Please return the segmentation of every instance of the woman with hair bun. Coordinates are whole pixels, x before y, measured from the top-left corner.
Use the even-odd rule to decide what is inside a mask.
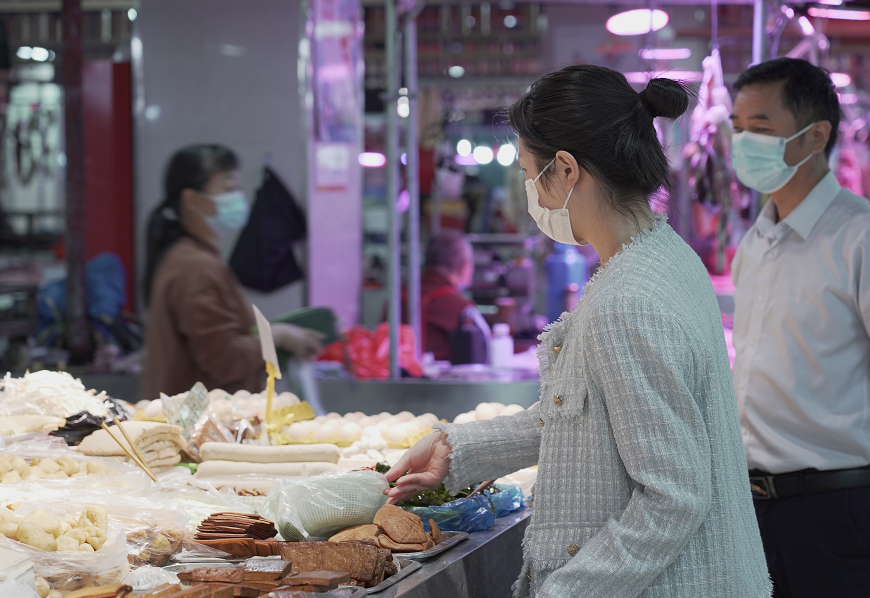
[[[685,112],[690,98],[678,82],[654,78],[639,95],[619,72],[582,64],[543,76],[508,112],[509,122],[519,137],[519,165],[525,170],[529,211],[543,232],[558,242],[594,245],[602,264],[573,313],[566,313],[540,336],[541,400],[524,413],[461,425],[443,423],[411,449],[386,476],[398,484],[389,493],[391,503],[444,481],[451,490],[537,464],[539,468],[532,517],[524,539],[524,567],[513,591],[516,597],[762,598],[770,595],[771,589],[751,497],[720,312],[706,271],[699,258],[649,205],[649,198],[668,185],[669,166],[653,125],[655,117],[676,118]]]

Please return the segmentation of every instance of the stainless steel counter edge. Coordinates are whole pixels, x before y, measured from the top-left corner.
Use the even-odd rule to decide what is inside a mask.
[[[511,586],[519,575],[522,564],[522,551],[521,542],[531,515],[529,508],[497,520],[493,530],[472,533],[467,540],[432,560],[424,562],[420,570],[377,595],[380,598],[442,598],[446,597],[471,598],[510,597]]]

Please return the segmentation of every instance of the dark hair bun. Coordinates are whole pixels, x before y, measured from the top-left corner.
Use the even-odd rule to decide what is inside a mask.
[[[639,93],[640,99],[645,109],[654,117],[664,117],[672,119],[678,118],[686,111],[689,101],[689,96],[684,86],[676,81],[663,78],[653,78],[648,83],[647,88]]]

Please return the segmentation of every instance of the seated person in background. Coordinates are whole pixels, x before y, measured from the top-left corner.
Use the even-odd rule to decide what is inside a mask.
[[[460,313],[474,303],[460,293],[471,284],[474,270],[473,254],[471,244],[460,231],[445,229],[432,237],[429,241],[425,256],[425,268],[421,278],[421,320],[423,331],[424,352],[433,352],[436,360],[450,360],[449,333],[458,328]]]

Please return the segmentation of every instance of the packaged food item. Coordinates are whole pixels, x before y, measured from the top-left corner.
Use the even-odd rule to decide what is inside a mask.
[[[282,537],[288,541],[297,541],[312,537],[328,537],[337,531],[351,526],[372,523],[376,513],[386,502],[384,491],[390,486],[381,474],[368,471],[354,472],[329,472],[285,485],[281,490],[270,496],[262,510],[262,515],[275,522]]]
[[[132,470],[113,460],[89,458],[68,447],[64,441],[58,438],[46,437],[17,443],[7,446],[0,454],[0,483],[5,484],[45,480],[66,480],[70,478],[80,478],[95,474],[122,473]]]
[[[85,587],[118,584],[129,571],[124,528],[116,523],[110,523],[105,509],[91,505],[70,503],[28,503],[18,506],[13,515],[19,518],[14,533],[5,514],[4,532],[0,537],[0,547],[24,553],[33,561],[35,574],[52,590],[67,592]],[[36,590],[41,596],[39,578]]]
[[[184,429],[179,426],[145,421],[125,422],[123,428],[151,470],[159,470],[179,463],[181,459],[181,451],[187,448],[188,444],[184,436]],[[78,451],[86,455],[99,456],[111,456],[124,460],[128,459],[127,453],[115,439],[121,442],[129,452],[133,452],[124,434],[114,426],[108,426],[109,430],[99,429],[85,438],[78,447]]]

